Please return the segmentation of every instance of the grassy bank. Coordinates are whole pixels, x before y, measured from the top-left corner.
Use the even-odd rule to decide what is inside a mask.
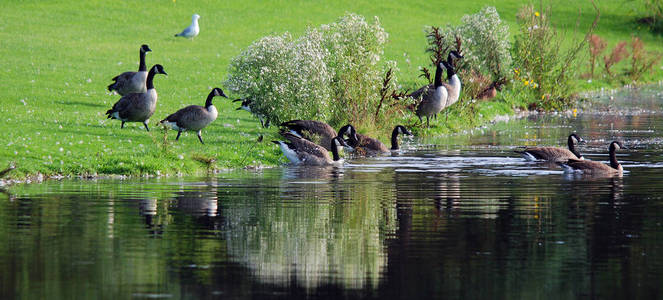
[[[418,66],[428,64],[423,26],[457,24],[463,15],[477,12],[485,5],[464,3],[439,3],[428,1],[335,1],[331,2],[313,1],[125,1],[19,1],[7,0],[0,5],[0,83],[0,142],[0,169],[15,161],[17,168],[9,176],[18,178],[39,173],[46,175],[113,174],[138,175],[153,174],[203,174],[210,168],[234,168],[249,165],[276,165],[285,162],[276,146],[267,141],[275,138],[276,128],[262,129],[254,118],[226,99],[216,98],[215,104],[219,110],[219,118],[202,132],[207,145],[201,145],[193,133],[184,134],[176,144],[174,131],[166,133],[155,125],[163,117],[188,104],[202,105],[211,88],[222,86],[230,59],[255,40],[265,35],[288,31],[295,35],[301,34],[308,27],[332,22],[349,11],[368,17],[378,16],[389,37],[384,57],[398,61],[400,82],[409,88],[420,85]],[[104,113],[120,97],[105,90],[111,78],[120,72],[137,69],[139,45],[148,43],[153,51],[147,55],[147,65],[161,63],[169,76],[157,76],[154,83],[159,94],[157,110],[150,123],[153,130],[146,132],[139,123],[130,123],[121,130],[119,122],[105,119]],[[609,47],[636,34],[642,38],[649,49],[663,52],[663,38],[650,34],[647,29],[637,25],[629,3],[603,0],[600,4],[602,17],[596,32],[608,41]],[[509,113],[518,103],[499,100],[473,104],[473,109],[481,114],[468,121],[466,112],[457,108],[450,110],[447,125],[439,125],[422,133],[439,134],[473,126],[495,115]],[[574,34],[576,20],[581,9],[580,28],[587,28],[594,18],[590,2],[563,1],[554,3],[554,22],[567,35]],[[516,14],[521,1],[486,1],[495,7],[514,32]],[[193,41],[172,37],[188,24],[193,13],[200,14],[201,33]],[[619,83],[596,80],[590,83],[583,81],[583,89],[593,89]],[[650,81],[663,77],[663,70],[658,67],[643,80]],[[416,116],[402,121],[413,124]],[[260,135],[266,136],[263,142],[256,142]]]

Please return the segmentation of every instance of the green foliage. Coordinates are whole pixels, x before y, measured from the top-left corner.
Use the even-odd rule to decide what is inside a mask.
[[[457,26],[448,25],[443,31],[443,35],[446,36],[446,46],[453,49],[456,45],[455,37],[459,37],[462,42],[462,54],[464,57],[458,64],[458,70],[473,70],[480,74],[490,76],[493,81],[497,81],[506,76],[512,61],[510,51],[511,46],[509,32],[509,27],[506,23],[502,21],[495,7],[489,6],[475,14],[462,16],[461,24]]]
[[[575,80],[578,76],[579,54],[587,39],[572,42],[571,48],[564,46],[568,41],[564,35],[560,35],[551,23],[551,14],[549,8],[539,11],[535,10],[531,4],[520,9],[518,16],[519,31],[515,38],[513,57],[515,66],[513,88],[529,95],[536,99],[532,108],[548,110],[563,108],[571,104],[576,91]]]
[[[288,32],[280,36],[267,36],[254,43],[232,60],[225,85],[233,92],[252,99],[254,105],[252,109],[263,115],[273,123],[278,123],[292,119],[314,119],[327,121],[335,125],[347,122],[359,123],[371,120],[380,99],[381,77],[388,68],[395,68],[395,63],[391,62],[381,63],[387,36],[376,17],[373,23],[368,23],[362,16],[348,13],[336,22],[311,29],[295,41]],[[395,86],[397,82],[394,76],[390,81],[390,85]]]

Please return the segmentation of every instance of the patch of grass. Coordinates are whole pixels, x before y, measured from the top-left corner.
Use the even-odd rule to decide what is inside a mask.
[[[0,120],[0,167],[15,161],[17,168],[6,175],[14,179],[39,173],[46,175],[119,174],[129,175],[206,174],[209,166],[199,162],[198,158],[216,158],[213,168],[218,169],[260,165],[272,166],[286,162],[277,148],[271,143],[255,141],[262,134],[266,141],[278,139],[275,128],[263,129],[257,120],[244,111],[235,111],[236,105],[225,99],[215,98],[220,117],[202,132],[207,145],[200,145],[194,133],[184,133],[176,143],[174,131],[168,131],[168,143],[163,143],[163,133],[155,122],[189,104],[202,104],[211,88],[219,86],[226,78],[229,60],[254,41],[264,36],[288,31],[298,36],[308,28],[330,23],[349,11],[370,18],[377,15],[389,36],[384,58],[397,61],[400,71],[396,76],[405,87],[416,87],[423,84],[417,67],[429,65],[424,29],[431,25],[459,24],[462,15],[475,13],[481,8],[472,3],[458,2],[441,3],[429,1],[335,1],[331,2],[309,1],[170,1],[29,1],[5,0],[0,14]],[[105,90],[111,78],[124,71],[137,69],[139,46],[146,43],[154,50],[146,56],[148,66],[161,63],[169,75],[157,77],[154,82],[159,95],[157,110],[150,123],[151,131],[147,133],[140,123],[130,123],[120,130],[120,122],[106,119],[104,114],[120,97]],[[620,40],[629,40],[632,34],[638,35],[651,50],[663,50],[662,37],[651,34],[647,29],[634,22],[625,3],[613,0],[600,2],[602,17],[596,32],[612,47]],[[455,105],[472,105],[482,114],[470,120],[462,110],[452,108],[447,119],[439,116],[435,126],[419,133],[434,135],[466,128],[516,105],[504,96],[495,102],[459,103]],[[553,24],[565,34],[574,35],[578,9],[583,11],[579,26],[587,27],[594,18],[590,2],[564,0],[555,4]],[[515,14],[522,1],[505,0],[492,3],[510,27],[513,34],[516,30]],[[189,24],[192,13],[200,14],[201,34],[192,41],[172,36]],[[663,71],[658,67],[644,76],[643,81],[651,81],[662,77]],[[583,83],[585,90],[612,84],[597,80]],[[386,141],[391,128],[371,130]],[[400,119],[405,124],[413,124],[416,118],[413,114]]]

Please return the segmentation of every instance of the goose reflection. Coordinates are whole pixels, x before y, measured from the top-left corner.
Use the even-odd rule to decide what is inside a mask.
[[[177,204],[177,208],[182,212],[197,217],[207,216],[208,217],[214,217],[218,215],[218,198],[216,184],[210,182],[203,185],[205,186],[189,185],[180,187],[180,191],[177,192],[174,198]]]
[[[230,228],[227,239],[228,250],[231,258],[247,267],[261,282],[283,286],[296,285],[311,290],[334,282],[350,289],[377,288],[381,275],[386,269],[387,258],[385,240],[395,232],[395,207],[383,206],[380,196],[384,194],[383,185],[357,184],[348,184],[348,182],[360,182],[381,175],[362,173],[344,174],[340,168],[309,168],[287,168],[281,181],[277,183],[277,190],[259,199],[247,196],[235,199],[246,203],[228,205],[223,214]]]

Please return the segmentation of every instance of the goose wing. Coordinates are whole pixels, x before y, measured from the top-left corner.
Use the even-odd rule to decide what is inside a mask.
[[[389,150],[383,143],[376,139],[361,134],[357,134],[359,141],[358,147],[364,148],[367,152],[388,152]]]
[[[434,85],[430,84],[422,87],[408,95],[410,97],[417,100],[422,101],[420,102],[426,101],[426,99],[430,98],[429,93],[431,95],[434,90]]]
[[[117,112],[120,118],[125,119],[130,119],[134,111],[138,111],[142,102],[144,94],[140,93],[133,93],[126,95],[121,98],[115,103],[111,109],[106,112],[109,117],[110,118],[113,113]]]
[[[599,162],[587,160],[571,159],[563,163],[561,163],[575,170],[581,170],[586,172],[595,173],[605,173],[616,172],[619,171],[605,164]]]
[[[306,160],[302,158],[304,158],[307,156],[313,156],[327,160],[331,160],[328,151],[323,147],[305,139],[290,133],[285,133],[283,136],[291,143],[301,160]]]
[[[555,147],[528,147],[522,150],[516,150],[516,152],[522,154],[526,153],[532,155],[534,158],[542,160],[559,161],[565,161],[571,159],[578,159],[572,152],[567,149]]]

